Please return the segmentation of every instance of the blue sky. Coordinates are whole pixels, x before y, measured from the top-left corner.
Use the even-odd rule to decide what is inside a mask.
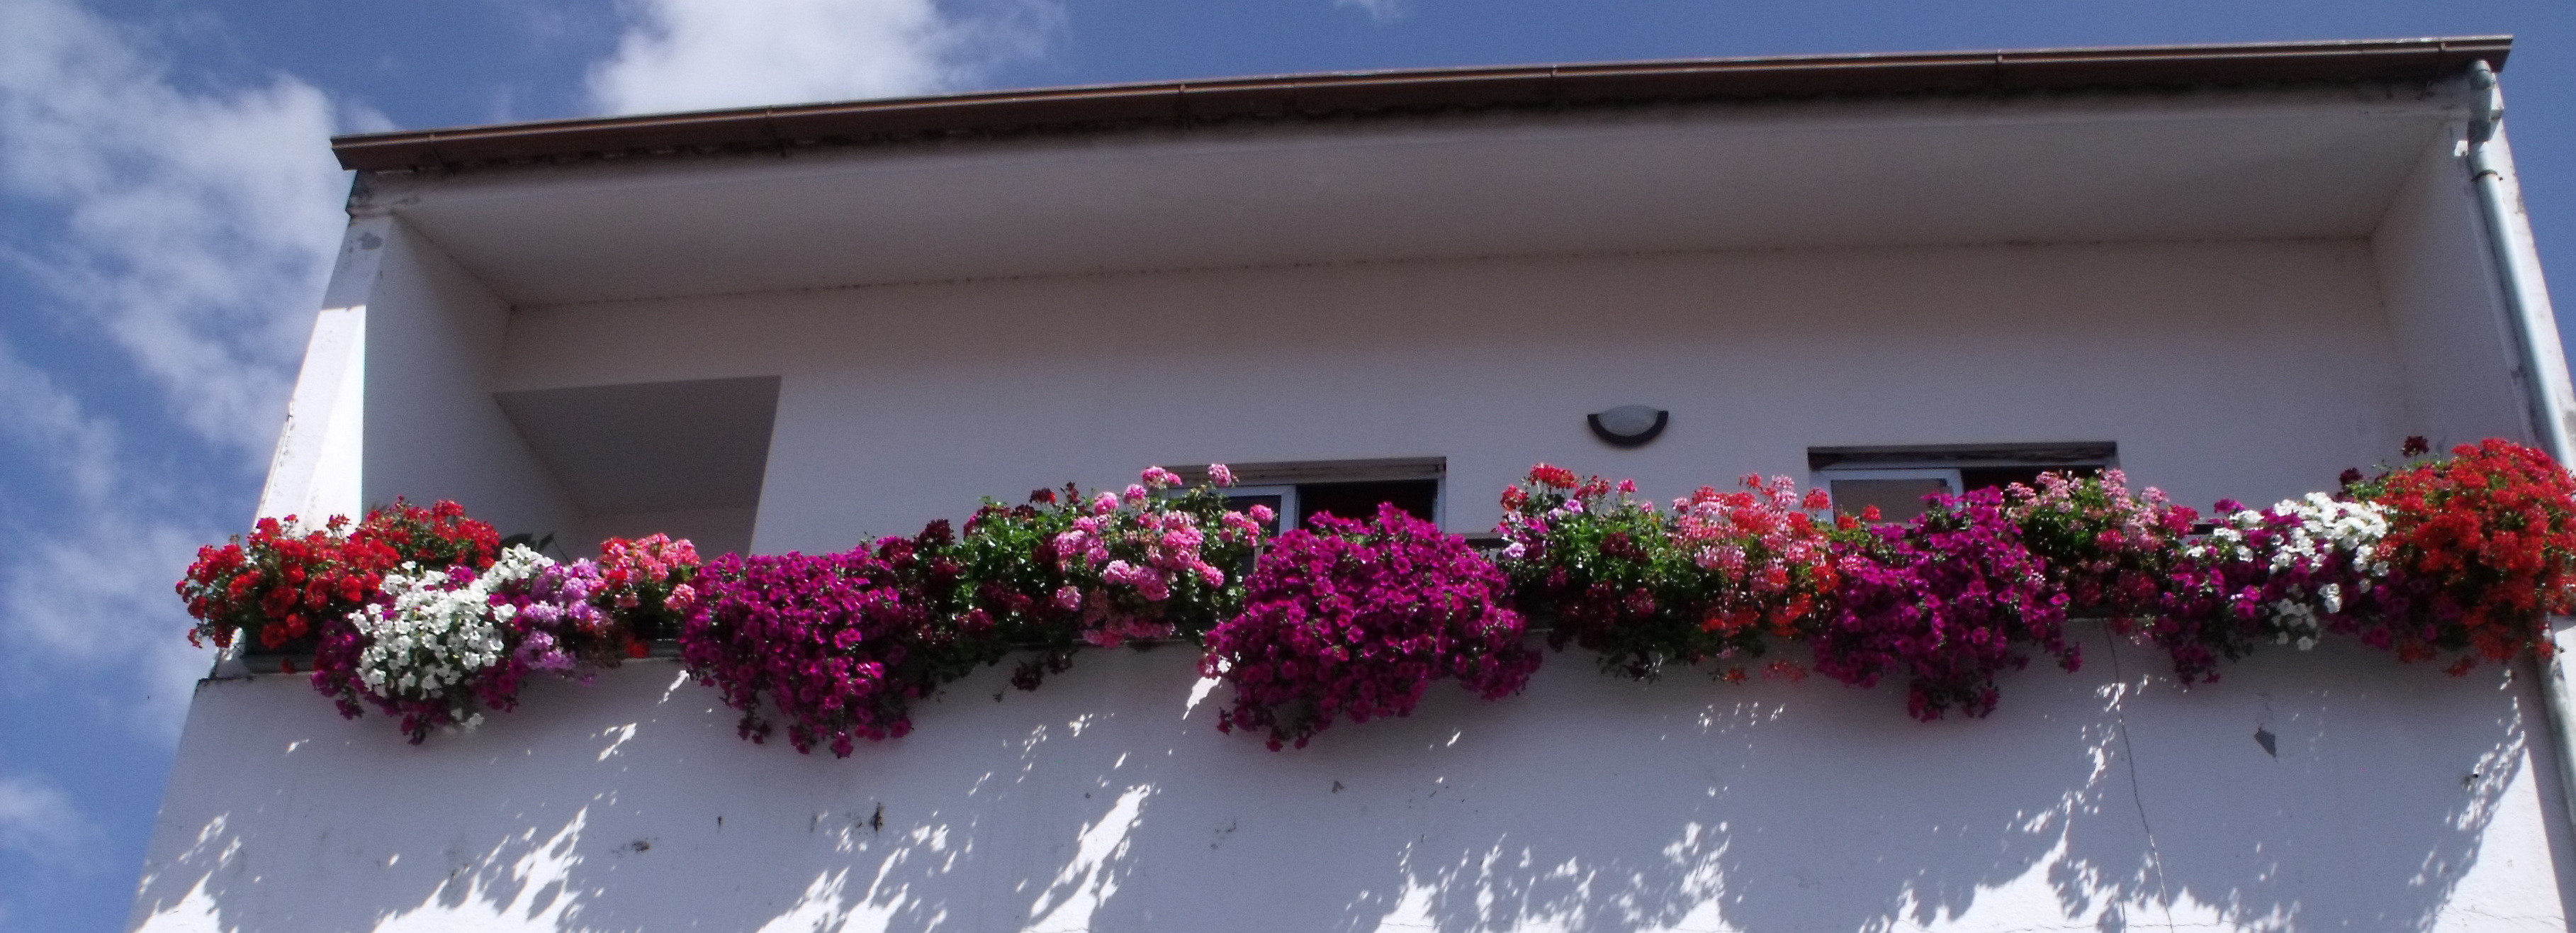
[[[2520,39],[2506,75],[2508,118],[2545,262],[2563,280],[2576,275],[2576,0],[2502,2],[1941,0],[1588,0],[559,0],[193,2],[188,0],[0,0],[0,930],[120,930],[165,781],[187,701],[209,658],[184,644],[185,616],[169,589],[195,548],[247,525],[336,238],[347,181],[326,150],[333,132],[958,90],[1307,71],[1680,57],[2511,33]]]

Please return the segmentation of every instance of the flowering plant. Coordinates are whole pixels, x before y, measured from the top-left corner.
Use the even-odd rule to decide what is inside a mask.
[[[480,723],[482,710],[510,711],[526,676],[535,670],[573,676],[580,662],[612,659],[621,637],[591,599],[598,585],[598,568],[587,560],[562,565],[524,546],[512,546],[483,572],[465,564],[431,569],[409,561],[383,576],[381,600],[366,605],[324,635],[313,678],[316,689],[335,698],[344,717],[357,718],[363,701],[400,720],[401,729],[417,744],[434,728]]]
[[[879,540],[876,555],[905,593],[913,595],[925,614],[925,621],[913,631],[908,649],[926,683],[934,686],[964,677],[979,665],[997,662],[1014,648],[996,628],[989,613],[975,611],[967,597],[964,563],[959,559],[959,543],[947,519],[935,519],[913,538],[891,537]]]
[[[614,666],[641,646],[610,609],[602,566],[588,559],[560,563],[538,556],[534,573],[505,573],[502,566],[510,562],[506,553],[503,561],[496,563],[493,574],[505,578],[495,588],[494,601],[511,606],[510,629],[514,649],[501,667],[509,681],[503,693],[515,696],[515,679],[533,670],[584,677],[581,668]]]
[[[646,640],[676,638],[698,595],[692,583],[702,562],[691,541],[656,533],[637,540],[612,537],[601,544],[599,597],[636,640],[628,652],[640,653]]]
[[[500,536],[491,525],[467,517],[464,508],[454,501],[441,500],[426,509],[398,497],[391,505],[371,510],[352,536],[364,536],[391,549],[400,559],[427,567],[469,566],[478,570],[491,566],[501,550]]]
[[[1930,721],[1955,707],[1973,718],[1989,714],[1999,698],[1994,676],[2003,670],[2027,667],[2031,647],[2053,656],[2070,672],[2080,666],[2080,649],[2063,638],[2066,593],[2024,541],[1998,490],[1983,489],[1960,496],[1933,496],[1929,509],[1908,525],[1875,528],[1868,537],[1838,542],[1836,551],[1843,583],[1839,604],[1811,636],[1818,671],[1855,686],[1870,686],[1889,673],[1902,670],[1909,676],[1908,709],[1915,718]]]
[[[1775,639],[1792,639],[1818,618],[1841,583],[1829,544],[1834,534],[1858,534],[1859,521],[1847,516],[1827,522],[1816,516],[1830,505],[1821,489],[1800,496],[1789,478],[1743,477],[1743,491],[1721,492],[1708,486],[1673,502],[1669,515],[1636,495],[1633,482],[1580,479],[1562,468],[1541,464],[1504,494],[1502,567],[1513,583],[1516,603],[1524,614],[1550,627],[1549,644],[1561,650],[1569,641],[1600,654],[1605,670],[1646,680],[1669,664],[1760,657]],[[1743,668],[1734,665],[1719,673],[1729,680],[1744,679]]]
[[[325,636],[325,646],[315,674],[316,687],[335,695],[346,718],[360,715],[356,700],[363,698],[401,720],[401,727],[417,744],[436,726],[479,723],[475,689],[508,647],[502,635],[517,607],[494,602],[493,592],[499,584],[532,576],[541,557],[523,548],[513,548],[486,574],[464,566],[428,569],[410,561],[383,577],[383,603],[370,603],[349,618],[350,626]],[[334,662],[349,657],[346,668]]]
[[[248,634],[263,651],[287,651],[313,643],[322,632],[375,596],[383,574],[405,560],[436,567],[460,564],[488,567],[498,549],[498,535],[488,525],[465,518],[462,507],[444,500],[425,510],[398,498],[391,506],[374,510],[353,528],[346,516],[334,516],[318,527],[304,525],[295,517],[259,520],[247,540],[238,536],[224,546],[205,546],[176,588],[198,623],[188,634],[191,643],[231,647],[237,635]]]
[[[1232,485],[1231,472],[1221,464],[1210,467],[1210,484],[1181,488],[1180,476],[1156,466],[1144,471],[1138,484],[1084,498],[1076,486],[1034,492],[1028,504],[1012,507],[989,499],[967,524],[957,552],[964,569],[965,628],[992,631],[998,640],[1047,646],[1046,658],[1022,665],[1013,682],[1032,689],[1048,670],[1062,670],[1076,642],[1114,648],[1131,639],[1196,638],[1243,607],[1242,571],[1251,565],[1274,515],[1265,505],[1234,512],[1219,488]]]
[[[2456,653],[2450,672],[2464,673],[2481,660],[2501,663],[2524,651],[2550,656],[2547,615],[2576,610],[2576,483],[2565,468],[2540,451],[2494,438],[2477,445],[2459,445],[2448,458],[2419,462],[2350,487],[2349,492],[2387,510],[2386,558],[2397,570],[2402,601],[2389,616],[2387,630],[2364,628],[2362,637],[2411,661]],[[2409,438],[2408,456],[2426,452],[2421,438]]]
[[[764,705],[786,721],[789,741],[802,753],[827,745],[836,756],[847,757],[856,739],[883,740],[909,732],[908,706],[937,686],[927,655],[914,650],[938,618],[923,583],[918,554],[907,539],[887,538],[873,554],[864,548],[830,555],[724,555],[704,566],[697,578],[698,599],[680,634],[681,660],[696,681],[716,687],[727,704],[742,712],[738,733],[759,743],[774,729]]]
[[[2338,499],[2321,492],[2300,499],[2284,500],[2265,510],[2254,510],[2228,499],[2218,503],[2219,520],[2205,537],[2182,547],[2160,595],[2160,607],[2144,634],[2171,655],[2182,683],[2215,679],[2218,658],[2238,659],[2264,641],[2311,649],[2323,632],[2380,629],[2370,608],[2385,602],[2390,568],[2380,543],[2389,529],[2386,511],[2373,503]]]
[[[2122,470],[2108,469],[2098,476],[2078,477],[2052,472],[2039,474],[2035,487],[2014,483],[2004,488],[2006,514],[2020,530],[2023,543],[2044,562],[2053,580],[2065,588],[2072,608],[2108,614],[2123,628],[2156,613],[2164,578],[2200,516],[2193,508],[2172,504],[2162,491],[2151,487],[2132,494]]]
[[[2244,623],[2260,615],[2261,598],[2239,605],[2248,584],[2259,591],[2270,572],[2252,567],[2258,560],[2268,569],[2272,543],[2289,540],[2272,530],[2252,530],[2251,549],[2227,550],[2249,540],[2233,529],[2204,545],[2189,544],[2200,513],[2169,501],[2160,490],[2129,491],[2123,471],[2111,469],[2094,478],[2043,472],[2033,487],[2017,483],[2004,488],[2006,514],[2020,530],[2023,543],[2041,560],[2052,582],[2066,590],[2071,609],[2108,615],[2114,630],[2146,639],[2167,651],[2183,684],[2214,678],[2218,658],[2241,658],[2261,631]],[[2265,521],[2249,514],[2251,530]],[[2226,553],[2210,558],[2212,545]]]
[[[1202,673],[1231,683],[1236,697],[1218,720],[1220,730],[1267,730],[1271,750],[1290,742],[1300,747],[1342,715],[1356,722],[1411,713],[1431,680],[1454,676],[1468,689],[1491,700],[1520,691],[1541,657],[1524,646],[1525,623],[1506,603],[1507,580],[1459,537],[1443,535],[1434,525],[1384,504],[1371,524],[1319,515],[1312,523],[1320,531],[1296,530],[1279,537],[1251,577],[1246,610],[1207,633]]]
[[[335,516],[318,529],[302,526],[294,515],[282,520],[262,517],[246,540],[238,535],[226,545],[201,547],[197,558],[176,588],[198,623],[187,633],[191,644],[230,647],[238,635],[247,635],[259,649],[275,651],[309,639],[324,622],[351,613],[378,590],[383,570],[397,562],[391,549],[369,538],[351,539],[346,516]]]

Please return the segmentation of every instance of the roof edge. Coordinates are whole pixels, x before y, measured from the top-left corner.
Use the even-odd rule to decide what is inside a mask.
[[[1754,98],[1937,93],[1949,94],[2230,85],[2440,80],[2483,60],[2500,71],[2512,48],[2510,35],[2402,39],[1736,58],[1346,72],[1048,88],[334,136],[331,147],[343,168],[365,172],[406,171],[678,152],[769,150],[914,138],[1266,118],[1313,118],[1369,113],[1505,107],[1589,106]]]

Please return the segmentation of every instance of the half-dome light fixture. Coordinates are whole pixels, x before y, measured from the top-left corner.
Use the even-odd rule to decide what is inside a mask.
[[[1587,421],[1592,432],[1603,441],[1616,447],[1631,448],[1642,446],[1656,439],[1664,430],[1668,422],[1669,412],[1642,405],[1624,405],[1588,415]]]

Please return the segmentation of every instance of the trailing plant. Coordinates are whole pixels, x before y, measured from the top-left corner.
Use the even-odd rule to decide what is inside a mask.
[[[2289,541],[2256,516],[2242,529],[2230,526],[2205,543],[2194,544],[2198,510],[2172,503],[2158,488],[2132,493],[2121,470],[2111,469],[2090,478],[2043,472],[2034,485],[2013,484],[2004,488],[2006,514],[2020,530],[2022,542],[2041,560],[2051,581],[2066,591],[2070,612],[2107,616],[2114,631],[2146,640],[2167,652],[2182,683],[2214,679],[2217,660],[2242,657],[2257,641],[2271,637],[2267,628],[2250,622],[2262,618],[2261,606],[2239,606],[2235,600],[2251,587],[2260,592],[2270,571],[2256,572],[2251,562],[2260,561],[2268,568],[2273,544]],[[2222,512],[2232,523],[2243,507],[2223,502]]]
[[[2576,610],[2576,478],[2540,451],[2493,439],[2368,477],[2348,470],[2340,494],[2313,493],[2259,510],[2223,500],[2208,526],[2152,488],[2132,494],[2118,470],[1943,497],[1908,525],[1865,527],[1876,515],[1825,517],[1829,501],[1782,478],[1745,477],[1740,491],[1703,488],[1662,508],[1620,484],[1542,464],[1505,493],[1499,566],[1390,506],[1368,524],[1326,518],[1265,548],[1268,509],[1232,510],[1222,464],[1197,488],[1156,467],[1121,492],[1037,491],[1024,506],[987,501],[957,536],[945,521],[841,555],[725,556],[702,567],[692,543],[660,535],[604,542],[601,561],[552,562],[443,501],[425,508],[400,500],[357,521],[262,520],[247,537],[203,549],[177,588],[195,619],[191,642],[313,654],[312,684],[353,718],[374,706],[414,739],[514,706],[525,678],[540,672],[577,677],[643,653],[648,638],[676,634],[687,669],[742,713],[741,734],[762,741],[781,719],[801,752],[904,734],[910,705],[942,684],[1032,645],[1042,650],[1011,678],[1029,689],[1080,648],[1188,637],[1207,645],[1202,670],[1235,686],[1220,726],[1264,731],[1273,748],[1304,742],[1336,721],[1409,714],[1430,681],[1451,676],[1488,698],[1520,690],[1539,657],[1523,644],[1524,618],[1549,625],[1549,644],[1598,651],[1605,671],[1645,679],[1674,664],[1707,664],[1724,680],[1792,641],[1806,642],[1817,671],[1860,686],[1903,675],[1916,718],[1988,714],[1997,703],[1996,676],[2044,655],[2073,670],[2081,656],[2063,633],[2068,612],[2098,613],[2169,652],[2183,684],[2216,679],[2220,663],[2271,642],[2306,649],[2331,634],[2353,636],[2412,661],[2447,657],[2450,672],[2550,651],[2548,617]],[[1794,680],[1808,668],[1777,658],[1763,668]]]
[[[1610,482],[1540,463],[1504,494],[1502,568],[1513,584],[1515,603],[1526,616],[1549,628],[1548,643],[1560,651],[1570,643],[1598,653],[1605,671],[1650,680],[1669,665],[1759,659],[1778,642],[1797,639],[1827,611],[1841,580],[1830,548],[1833,536],[1861,534],[1859,519],[1822,517],[1831,504],[1820,489],[1801,497],[1788,477],[1745,476],[1742,491],[1722,492],[1708,486],[1673,502],[1670,514],[1636,496],[1633,481]],[[1741,663],[1711,672],[1730,680],[1745,679]],[[1794,662],[1775,662],[1774,670],[1797,677]]]
[[[2146,636],[2172,656],[2177,676],[2184,684],[2217,679],[2216,661],[2240,659],[2266,641],[2309,650],[2325,631],[2348,632],[2377,626],[2391,592],[2384,586],[2391,572],[2380,543],[2389,527],[2385,510],[2373,503],[2340,500],[2321,492],[2256,511],[2229,499],[2217,503],[2217,520],[2207,535],[2182,546],[2161,590],[2158,610],[2145,629]]]
[[[575,677],[589,664],[613,663],[623,638],[592,598],[598,586],[598,567],[587,560],[562,565],[522,545],[513,545],[484,571],[462,564],[431,570],[411,561],[384,575],[381,600],[367,605],[325,634],[314,677],[316,688],[335,698],[344,717],[358,718],[362,701],[395,718],[413,743],[420,743],[435,728],[478,725],[484,711],[514,710],[524,678],[537,671]]]
[[[1245,610],[1207,633],[1202,673],[1233,686],[1233,702],[1219,715],[1219,730],[1265,731],[1270,749],[1306,743],[1343,716],[1355,722],[1411,714],[1431,681],[1450,677],[1488,700],[1519,692],[1541,658],[1524,644],[1525,624],[1508,605],[1506,578],[1461,539],[1387,504],[1369,523],[1318,515],[1311,530],[1294,530],[1277,538],[1252,576]]]
[[[1907,525],[1875,528],[1867,537],[1837,543],[1837,560],[1843,582],[1837,607],[1811,635],[1816,671],[1864,688],[1893,673],[1908,677],[1908,712],[1928,722],[1955,708],[1972,718],[1988,715],[1998,702],[1997,673],[2027,666],[2033,651],[2048,654],[2070,671],[2080,667],[2080,649],[2064,639],[2067,594],[2021,537],[2020,528],[2007,516],[2001,491],[1986,488],[1959,496],[1932,496],[1929,509]]]
[[[938,621],[937,600],[926,590],[916,541],[888,537],[872,552],[864,548],[838,554],[724,555],[705,565],[697,577],[698,600],[679,637],[683,665],[698,682],[717,688],[726,704],[740,711],[739,734],[760,743],[773,732],[772,716],[785,720],[789,742],[804,754],[820,746],[846,758],[857,739],[882,740],[909,733],[908,706],[937,687],[940,664],[918,649]]]

